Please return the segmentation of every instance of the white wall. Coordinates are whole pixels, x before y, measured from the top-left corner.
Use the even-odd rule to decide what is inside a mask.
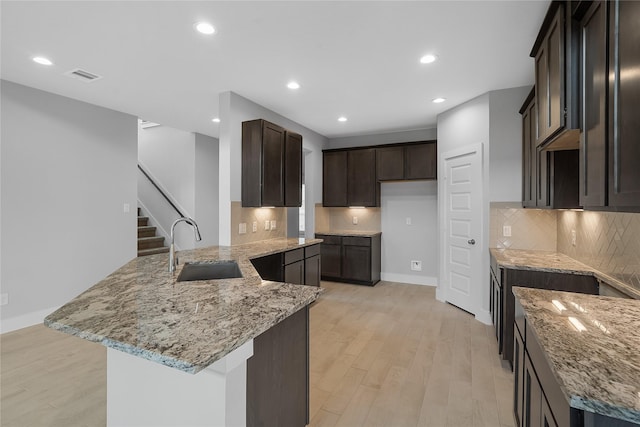
[[[465,103],[455,107],[439,115],[437,119],[438,138],[438,181],[443,182],[443,171],[440,163],[443,153],[474,144],[483,144],[483,193],[487,195],[489,186],[489,164],[490,128],[490,98],[488,92]],[[488,261],[482,263],[482,272],[473,285],[481,287],[481,300],[476,302],[475,316],[485,322],[490,322],[489,307],[489,291],[484,288],[489,285],[486,279],[489,275],[488,255],[489,227],[489,198],[485,196],[482,205],[482,223],[480,235],[475,239],[482,254],[482,259]],[[444,287],[446,287],[443,261],[439,263],[439,285],[435,296],[442,301],[446,299]],[[445,229],[444,210],[444,198],[441,193],[439,200],[438,209],[438,222],[440,231]],[[443,254],[446,249],[441,235],[439,241],[439,252]]]
[[[219,98],[220,106],[219,110],[221,119],[219,136],[220,152],[219,161],[220,165],[219,172],[220,191],[219,196],[220,215],[219,220],[219,237],[221,246],[230,244],[231,238],[230,222],[231,201],[241,201],[241,150],[242,122],[257,119],[265,119],[302,135],[303,139],[303,149],[310,152],[305,157],[306,207],[306,229],[307,237],[312,237],[314,233],[314,203],[322,201],[322,149],[327,147],[328,139],[321,135],[233,92],[221,93]]]
[[[332,149],[364,146],[417,141],[434,140],[438,137],[436,128],[428,128],[422,129],[375,134],[336,138],[330,138],[328,148]]]
[[[516,88],[493,91],[489,93],[490,109],[490,181],[489,196],[490,202],[509,202],[522,200],[522,120],[519,110],[531,89],[530,85]]]
[[[194,216],[199,226],[203,240],[195,243],[197,247],[204,247],[218,244],[218,200],[219,186],[218,167],[219,163],[218,152],[218,140],[208,136],[196,133],[195,138],[195,209]]]
[[[145,129],[140,128],[138,142],[138,160],[153,179],[183,214],[194,219],[198,224],[202,237],[202,242],[196,242],[193,231],[190,226],[181,223],[176,226],[175,243],[178,250],[191,249],[197,246],[209,246],[218,244],[217,216],[218,194],[218,147],[216,138],[164,126],[159,126]],[[157,226],[160,235],[165,235],[165,244],[169,244],[170,226],[180,216],[140,172],[138,178],[138,198],[146,214],[150,216],[152,225]]]
[[[414,182],[402,182],[382,183],[381,189],[382,266],[381,273],[382,280],[437,286],[438,266],[437,181],[416,181]],[[418,260],[422,262],[422,271],[410,271],[410,260]],[[411,225],[407,225],[407,218],[411,218]]]
[[[136,256],[136,174],[137,118],[132,116],[9,82],[1,81],[1,183],[2,199],[1,234],[1,293],[9,293],[9,304],[1,307],[2,332],[38,323],[55,308],[67,302]],[[124,213],[124,203],[130,204],[130,212]]]

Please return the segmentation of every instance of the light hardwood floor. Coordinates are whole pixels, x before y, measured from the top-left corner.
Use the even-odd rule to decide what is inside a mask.
[[[513,426],[513,418],[511,410],[513,379],[511,372],[500,364],[492,328],[475,321],[472,316],[454,307],[435,301],[435,288],[386,282],[370,287],[323,282],[326,292],[311,308],[310,406],[311,426],[461,426]],[[39,326],[1,335],[1,396],[0,423],[3,427],[78,426],[104,426],[106,422],[106,352],[104,347]]]

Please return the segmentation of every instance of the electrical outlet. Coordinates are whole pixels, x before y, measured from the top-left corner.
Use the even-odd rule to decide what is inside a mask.
[[[411,224],[412,226],[412,218],[410,217],[406,217],[406,225],[410,226]]]
[[[506,237],[511,237],[511,226],[509,225],[504,225],[503,228],[503,236]]]
[[[359,224],[358,223],[358,218],[357,216],[353,216],[352,219],[352,223],[355,225]]]
[[[572,246],[576,246],[576,232],[575,230],[571,230],[571,242]]]
[[[0,306],[9,304],[8,303],[8,293],[4,293],[0,294]]]
[[[269,220],[265,220],[264,226],[264,230],[267,231],[271,230],[270,229],[270,222]]]
[[[129,213],[130,211],[130,204],[128,203],[124,203],[123,208],[123,212],[125,213]]]
[[[252,224],[252,232],[255,232],[253,233],[257,232],[257,223],[255,220]]]
[[[411,270],[414,271],[422,271],[422,265],[421,261],[416,260],[412,260],[411,263]]]
[[[247,224],[245,223],[239,223],[239,234],[246,234],[246,228]]]
[[[276,230],[276,220],[271,220],[270,225],[270,229],[272,230]]]

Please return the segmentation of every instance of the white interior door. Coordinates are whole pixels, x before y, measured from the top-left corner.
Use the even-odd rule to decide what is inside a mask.
[[[445,300],[475,315],[481,309],[481,288],[483,281],[481,262],[482,234],[482,143],[443,154],[444,171],[443,184],[444,199],[443,260]]]

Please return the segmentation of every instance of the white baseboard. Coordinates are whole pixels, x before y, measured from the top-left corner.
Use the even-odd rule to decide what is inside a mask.
[[[381,272],[381,280],[386,281],[405,283],[411,284],[431,286],[437,286],[439,280],[435,277],[425,276],[418,276],[402,274],[393,273],[389,273]]]
[[[480,309],[475,315],[475,319],[482,323],[486,324],[487,325],[492,325],[493,323],[492,317],[490,312],[486,310]]]
[[[57,310],[61,306],[57,306],[9,318],[2,320],[0,327],[0,332],[2,334],[35,325],[43,323],[45,317]]]

